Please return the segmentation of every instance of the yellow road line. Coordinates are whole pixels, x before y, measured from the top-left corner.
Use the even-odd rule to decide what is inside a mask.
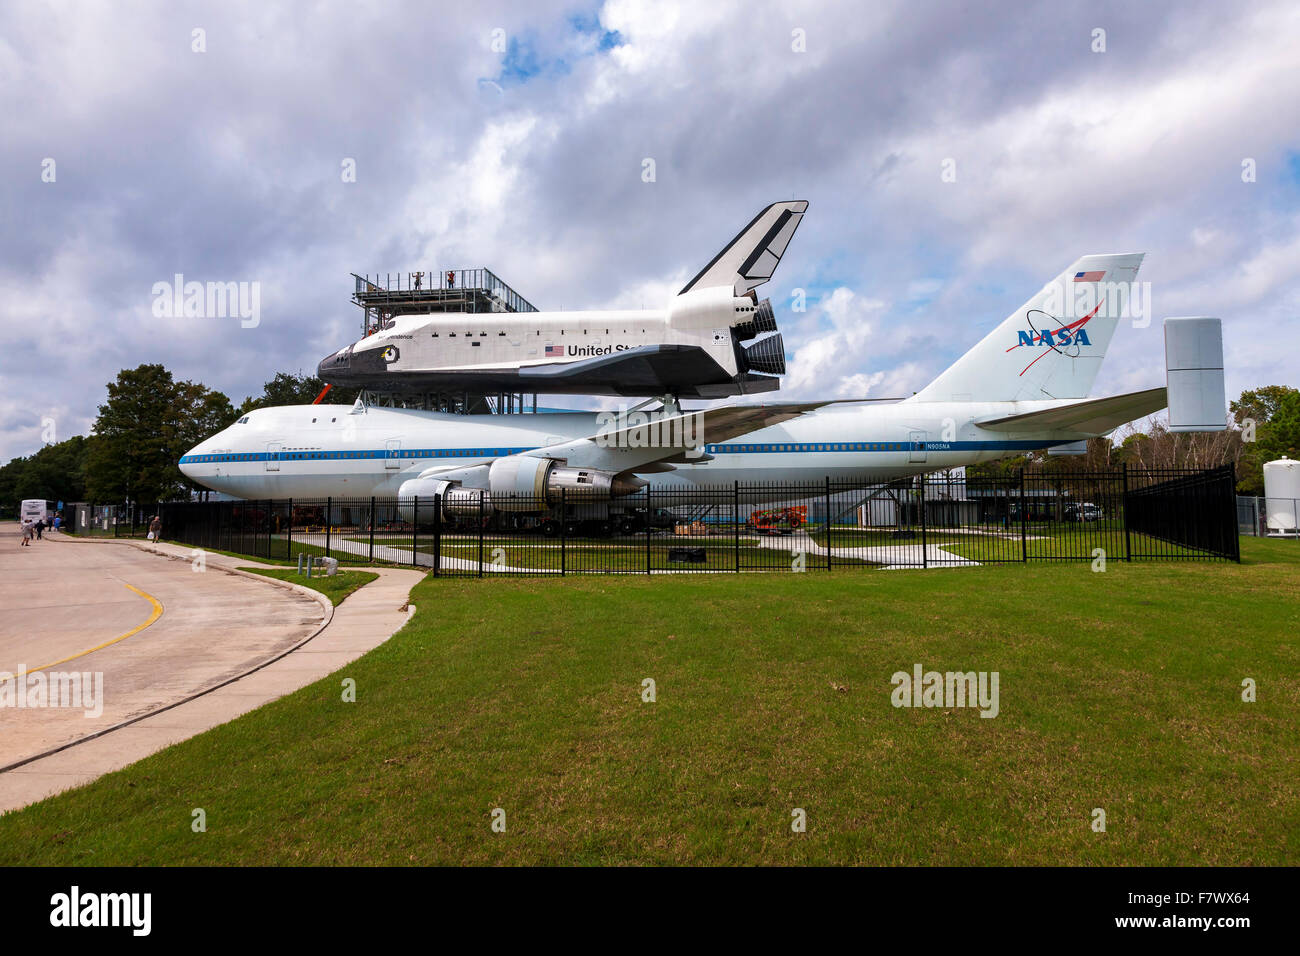
[[[27,668],[27,673],[32,673],[53,667],[82,657],[120,642],[140,632],[155,623],[163,613],[163,606],[157,599],[143,591],[123,581],[124,586],[140,595],[150,602],[153,608],[150,616],[146,621],[125,633],[117,637],[93,647],[45,665],[39,667]]]

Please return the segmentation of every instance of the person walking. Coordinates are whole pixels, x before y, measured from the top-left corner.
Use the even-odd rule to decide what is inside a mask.
[[[161,529],[162,525],[160,516],[154,515],[149,526],[148,539],[152,541],[159,541],[161,538]]]
[[[30,543],[32,535],[32,525],[30,521],[24,520],[21,525],[22,536],[21,543],[22,546],[30,546]]]
[[[43,517],[35,523],[35,534],[37,540],[41,540],[43,536],[43,531],[46,526]]]

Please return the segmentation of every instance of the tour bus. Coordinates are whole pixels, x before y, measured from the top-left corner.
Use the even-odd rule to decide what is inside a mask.
[[[20,512],[20,524],[29,521],[34,523],[42,519],[49,520],[56,512],[56,502],[50,500],[36,499],[26,499],[21,501]]]

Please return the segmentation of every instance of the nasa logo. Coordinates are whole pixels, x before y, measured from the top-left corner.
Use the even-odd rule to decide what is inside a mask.
[[[1084,328],[1073,330],[1067,327],[1056,330],[1044,330],[1040,332],[1032,332],[1022,331],[1018,332],[1018,346],[1025,345],[1060,346],[1081,345],[1092,345]]]
[[[1007,348],[1006,353],[1021,347],[1038,345],[1049,347],[1049,351],[1040,352],[1019,374],[1023,375],[1044,356],[1056,352],[1071,358],[1079,358],[1081,347],[1092,345],[1084,328],[1102,307],[1104,300],[1083,318],[1068,324],[1061,324],[1061,320],[1039,309],[1031,309],[1026,313],[1027,331],[1018,331],[1018,341]],[[1049,321],[1056,322],[1059,327],[1055,329],[1042,328]],[[1072,348],[1071,352],[1061,352],[1061,348]]]

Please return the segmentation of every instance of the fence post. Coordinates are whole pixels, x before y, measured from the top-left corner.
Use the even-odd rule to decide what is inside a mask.
[[[927,537],[926,506],[925,489],[926,485],[925,474],[917,475],[919,491],[919,503],[921,534],[922,558],[923,569],[928,568]]]
[[[739,513],[739,481],[735,480],[733,490],[733,515],[734,537],[735,567],[736,572],[739,573],[741,569],[740,556],[740,536]]]
[[[441,567],[441,536],[442,494],[434,494],[434,520],[433,525],[434,529],[433,560],[434,576],[439,578]]]
[[[646,547],[646,573],[650,576],[652,563],[651,554],[651,525],[652,521],[651,498],[651,492],[650,485],[647,483],[646,490],[645,523]]]
[[[286,552],[286,561],[292,561],[292,533],[293,511],[293,499],[289,498],[287,502]]]
[[[829,475],[825,475],[824,505],[825,511],[824,521],[826,545],[826,567],[828,571],[832,570],[832,560],[831,537],[832,526],[831,517],[831,496]]]
[[[1125,558],[1126,562],[1131,562],[1131,545],[1127,509],[1128,511],[1128,486],[1127,463],[1123,462],[1121,467],[1122,477],[1122,505],[1124,526],[1125,544]]]
[[[1025,472],[1022,467],[1019,471],[1019,498],[1020,526],[1022,549],[1022,563],[1027,563],[1026,520],[1027,507],[1025,493]]]
[[[412,565],[418,567],[418,514],[419,496],[415,495],[413,500],[412,521]]]
[[[478,515],[478,575],[481,579],[483,575],[484,525],[484,507],[485,491],[480,489],[478,504],[479,504]]]
[[[376,518],[376,499],[373,495],[370,500],[369,555],[369,562],[374,563],[374,530]]]
[[[566,499],[566,492],[564,488],[561,488],[560,505],[560,512],[561,518],[560,522],[561,566],[560,570],[562,577],[566,575],[567,518]]]
[[[325,512],[326,537],[325,540],[325,556],[330,557],[332,521],[332,497],[327,497],[327,502]]]
[[[267,547],[267,556],[268,562],[272,557],[273,527],[272,513],[275,502],[271,499],[267,499],[267,530],[268,528],[267,538],[268,542]]]

